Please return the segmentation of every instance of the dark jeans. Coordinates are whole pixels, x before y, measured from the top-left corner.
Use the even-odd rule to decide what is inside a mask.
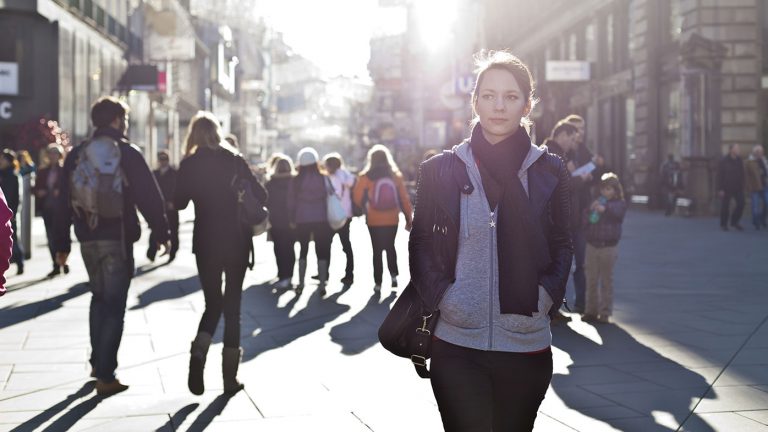
[[[679,194],[677,190],[672,188],[668,188],[664,187],[662,191],[664,197],[665,215],[671,215],[675,212],[677,198]]]
[[[768,218],[768,188],[761,191],[751,193],[751,205],[753,224],[756,228],[767,226]]]
[[[198,332],[205,332],[213,336],[223,311],[224,317],[224,347],[231,348],[240,348],[240,316],[242,289],[245,273],[248,263],[248,254],[244,253],[242,258],[237,260],[230,260],[220,256],[203,256],[203,254],[197,254],[196,259],[199,277],[202,286],[205,302],[205,308],[199,325]],[[222,294],[222,273],[225,278],[225,286]]]
[[[115,378],[115,371],[117,367],[117,354],[122,337],[127,294],[133,273],[133,259],[124,249],[121,241],[105,240],[82,242],[81,253],[89,278],[89,287],[92,294],[89,318],[91,350],[90,362],[98,379],[111,383]]]
[[[373,252],[373,260],[374,282],[379,286],[382,282],[382,275],[383,271],[382,252],[386,251],[388,268],[391,276],[395,278],[398,274],[397,258],[395,246],[395,240],[398,227],[396,226],[368,226],[371,239]]]
[[[171,248],[169,252],[172,256],[175,256],[179,249],[179,212],[176,210],[167,210],[166,215],[168,222],[170,233]],[[156,234],[152,232],[149,238],[148,252],[146,253],[150,256],[155,256],[158,248],[158,243],[156,239]]]
[[[574,260],[575,268],[573,274],[573,282],[575,294],[574,311],[581,312],[584,310],[586,303],[586,273],[585,268],[586,246],[586,233],[583,227],[572,231],[572,238],[574,250]]]
[[[354,259],[352,247],[350,239],[350,224],[352,219],[350,217],[343,227],[337,231],[332,235],[334,236],[338,234],[342,247],[344,253],[346,257],[345,277],[349,278],[353,278],[354,266]]]
[[[56,263],[55,258],[54,237],[54,213],[53,209],[43,209],[42,214],[43,219],[47,237],[48,247],[52,262],[54,267],[58,268],[58,265]]]
[[[533,354],[475,350],[458,346],[436,339],[432,346],[431,384],[441,414],[444,430],[450,432],[531,431],[540,405],[544,398],[552,377],[552,351]]]
[[[306,260],[308,252],[309,243],[313,238],[315,245],[315,252],[318,260],[330,261],[330,249],[333,232],[327,222],[322,222],[318,223],[308,223],[298,224],[296,231],[297,237],[300,244],[300,260]]]
[[[271,228],[270,233],[278,270],[277,278],[282,279],[290,279],[293,275],[295,260],[295,251],[294,247],[295,241],[295,233],[293,229],[289,228]]]
[[[731,199],[735,201],[735,206],[730,216],[730,225],[733,226],[738,224],[741,218],[744,209],[745,201],[743,192],[740,191],[736,192],[729,192],[727,190],[722,198],[721,207],[720,223],[722,227],[728,227],[728,220]]]

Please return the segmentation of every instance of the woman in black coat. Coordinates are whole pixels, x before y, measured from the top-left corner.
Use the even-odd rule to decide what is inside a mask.
[[[428,311],[439,311],[431,348],[431,383],[446,431],[531,431],[552,376],[552,364],[550,319],[562,303],[572,258],[572,249],[569,230],[569,175],[562,159],[531,143],[524,125],[535,101],[530,71],[520,60],[506,52],[492,52],[478,58],[478,75],[471,99],[475,118],[471,136],[458,146],[423,163],[420,170],[415,213],[409,244],[411,278]]]
[[[224,316],[224,346],[222,354],[224,389],[226,393],[235,393],[244,387],[236,377],[241,355],[240,343],[240,310],[242,286],[252,247],[252,237],[240,225],[237,215],[237,199],[231,185],[235,175],[249,179],[260,203],[266,202],[267,193],[252,174],[245,159],[232,147],[224,141],[218,121],[212,113],[200,113],[192,119],[186,140],[186,155],[180,164],[174,202],[177,209],[184,209],[191,200],[194,204],[195,216],[193,236],[193,247],[205,300],[205,310],[200,322],[197,335],[191,346],[190,366],[188,383],[190,391],[196,395],[204,392],[203,371],[208,349],[222,312]],[[222,273],[227,277],[223,295],[221,289]]]
[[[278,155],[273,163],[273,171],[266,186],[269,197],[267,204],[270,222],[270,237],[273,243],[276,262],[278,270],[276,288],[290,288],[295,262],[295,251],[294,246],[296,239],[295,229],[291,225],[291,218],[288,206],[288,201],[294,175],[292,162],[286,155]]]

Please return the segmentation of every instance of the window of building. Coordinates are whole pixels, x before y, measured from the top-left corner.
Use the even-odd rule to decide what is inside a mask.
[[[669,0],[668,2],[664,2],[668,7],[668,37],[671,42],[676,42],[680,40],[682,31],[683,15],[682,17],[680,0]]]
[[[605,56],[604,65],[606,73],[610,74],[615,71],[614,67],[615,61],[615,48],[614,17],[613,13],[608,13],[605,18]]]
[[[571,33],[568,42],[568,60],[578,60],[578,39],[576,33]]]
[[[595,21],[591,20],[585,27],[585,60],[592,62],[597,62],[598,58],[597,28]]]
[[[762,60],[764,73],[768,73],[768,2],[760,2],[761,12],[762,30],[762,43],[763,55]],[[768,136],[768,132],[764,135]]]
[[[661,149],[663,154],[673,154],[678,158],[682,155],[680,125],[680,118],[679,114],[681,109],[680,100],[681,94],[679,81],[677,81],[663,84],[661,90],[661,116],[660,120],[661,124],[662,144]]]

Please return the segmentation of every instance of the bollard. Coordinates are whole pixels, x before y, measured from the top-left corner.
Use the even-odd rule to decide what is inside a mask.
[[[20,235],[17,237],[21,243],[25,259],[30,259],[32,255],[31,232],[33,201],[33,196],[31,192],[31,181],[32,173],[22,176],[22,193],[21,208]]]

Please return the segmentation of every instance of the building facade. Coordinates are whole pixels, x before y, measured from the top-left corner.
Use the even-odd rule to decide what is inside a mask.
[[[531,66],[539,87],[541,105],[535,114],[538,137],[545,138],[555,121],[570,113],[582,114],[587,120],[587,141],[591,150],[604,156],[612,168],[619,173],[630,193],[649,196],[653,205],[658,193],[660,166],[669,154],[684,162],[687,196],[694,200],[696,213],[707,214],[715,203],[715,163],[732,143],[743,147],[743,153],[766,140],[764,118],[766,104],[765,81],[764,28],[768,22],[768,11],[764,2],[757,0],[593,0],[579,2],[557,1],[545,2],[488,0],[487,7],[495,12],[487,15],[487,46],[491,48],[509,48]],[[588,63],[588,76],[572,81],[547,77],[547,69],[563,61]]]
[[[0,133],[6,147],[24,147],[24,143],[14,143],[18,128],[23,124],[43,118],[58,121],[62,128],[69,131],[73,143],[87,136],[90,126],[89,111],[91,102],[101,95],[111,93],[127,65],[124,53],[139,38],[130,32],[127,25],[129,2],[100,0],[11,0],[0,3],[0,67],[3,71],[0,87]]]

